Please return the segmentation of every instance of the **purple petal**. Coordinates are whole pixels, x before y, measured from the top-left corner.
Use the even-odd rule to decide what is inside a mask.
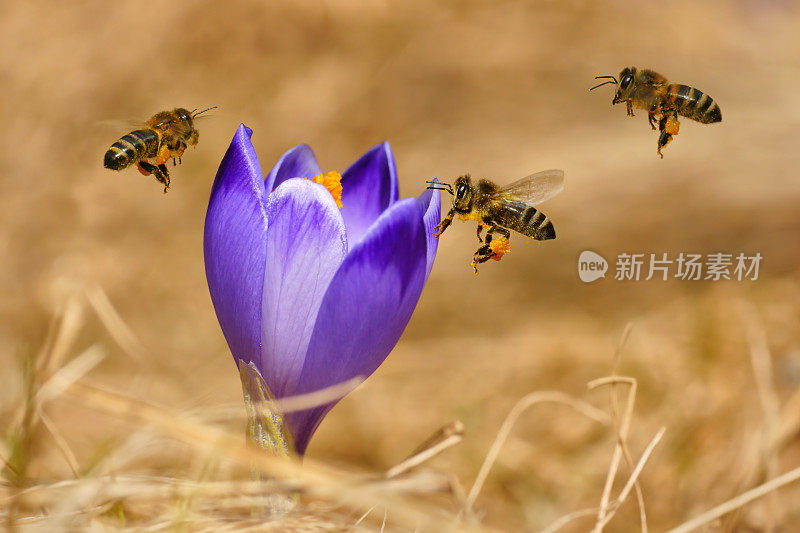
[[[426,280],[430,274],[438,247],[438,239],[435,235],[436,231],[435,227],[439,224],[441,215],[441,193],[432,189],[427,189],[417,198],[424,212],[423,219],[425,229],[427,248]],[[433,181],[438,182],[435,178]]]
[[[342,174],[342,184],[343,188],[342,199],[343,206],[341,210],[347,231],[348,242],[352,248],[364,235],[381,213],[398,199],[398,189],[394,157],[387,141],[372,148]]]
[[[250,140],[253,131],[240,124],[221,163],[214,182],[205,221],[204,238],[204,251],[206,274],[212,301],[225,338],[235,359],[260,364],[262,288],[264,277],[266,220],[264,183],[257,156]]]
[[[423,212],[417,199],[409,198],[395,203],[378,220],[359,243],[351,249],[332,281],[323,299],[308,349],[297,393],[312,392],[360,376],[366,377],[373,373],[393,349],[409,320],[420,296],[424,284],[427,265],[427,246],[425,226],[422,221]],[[337,401],[307,411],[289,414],[289,420],[299,453],[303,454],[309,440],[322,418]]]
[[[266,269],[263,286],[262,329],[262,373],[273,394],[278,398],[295,394],[306,352],[321,302],[330,282],[348,252],[344,222],[332,195],[321,185],[305,179],[290,179],[279,186],[269,198],[266,210],[269,223],[266,238]]]
[[[265,188],[268,194],[272,192],[286,180],[297,177],[301,177],[312,178],[321,173],[321,171],[314,154],[310,147],[305,144],[301,144],[285,152],[269,173],[265,181]]]

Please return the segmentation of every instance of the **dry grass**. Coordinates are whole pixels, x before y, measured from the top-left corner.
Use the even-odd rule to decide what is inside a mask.
[[[420,467],[441,453],[463,441],[464,425],[458,421],[448,424],[429,437],[410,456],[383,474],[337,467],[309,459],[302,464],[267,455],[247,446],[241,435],[197,413],[155,405],[143,399],[80,382],[106,357],[95,345],[66,361],[84,321],[85,306],[93,305],[98,320],[122,329],[111,336],[130,340],[129,345],[137,346],[111,305],[97,306],[96,301],[109,302],[101,289],[92,288],[83,299],[70,300],[55,321],[42,352],[23,361],[23,396],[17,401],[2,451],[6,482],[0,491],[7,528],[53,530],[91,527],[144,529],[241,530],[318,531],[329,530],[387,530],[480,531],[492,529],[475,512],[475,504],[515,425],[531,407],[547,404],[563,405],[609,430],[615,427],[616,439],[599,506],[566,513],[541,531],[559,531],[569,524],[595,516],[594,533],[603,531],[636,488],[641,530],[649,530],[645,502],[639,479],[667,427],[661,427],[634,463],[628,444],[638,386],[636,378],[613,375],[588,382],[588,391],[609,386],[612,392],[608,413],[583,400],[558,391],[533,391],[516,403],[501,426],[468,494],[455,474]],[[768,498],[767,529],[776,527],[777,489],[800,479],[800,467],[777,477],[768,471],[779,455],[778,442],[787,443],[777,427],[797,427],[797,410],[782,413],[770,377],[770,358],[758,320],[745,305],[742,312],[749,331],[752,361],[763,397],[770,397],[770,416],[765,416],[763,447],[758,450],[764,474],[774,478],[669,531],[691,532],[720,518],[739,512],[745,505],[760,498]],[[135,429],[125,442],[108,447],[101,458],[82,465],[47,411],[63,403],[68,411],[76,406],[112,416]],[[30,473],[31,451],[51,447],[69,468],[69,476],[33,477]],[[265,522],[256,511],[274,493],[295,493],[302,497],[296,510],[278,521]],[[330,390],[284,401],[285,405],[305,407],[329,401]],[[157,468],[145,473],[126,470],[141,460],[171,465],[167,476]],[[257,483],[247,479],[247,468],[257,468],[268,482]],[[628,479],[612,499],[624,458]],[[615,388],[621,384],[629,390],[620,411]],[[752,465],[746,483],[751,483],[760,467]],[[622,344],[630,334],[630,326],[624,330]],[[620,364],[621,345],[613,366]],[[383,519],[373,511],[383,509]]]
[[[321,2],[173,2],[151,11],[134,4],[25,2],[0,6],[2,113],[6,125],[0,133],[0,341],[1,519],[18,529],[363,530],[589,531],[670,530],[697,518],[718,531],[785,531],[800,520],[800,488],[794,483],[800,463],[800,252],[796,152],[800,114],[800,10],[783,2],[679,2],[665,6],[639,2],[361,2],[329,0]],[[245,415],[237,373],[211,308],[202,265],[202,225],[211,179],[238,123],[248,123],[264,169],[297,142],[311,143],[325,170],[342,168],[377,141],[389,139],[398,160],[402,196],[420,193],[424,180],[469,172],[504,182],[544,168],[565,168],[568,188],[543,207],[558,227],[558,240],[537,247],[512,241],[511,254],[473,276],[474,227],[455,225],[441,243],[437,262],[409,329],[384,366],[332,411],[313,440],[304,467],[253,457],[244,445]],[[609,106],[611,92],[587,91],[595,74],[613,74],[630,64],[650,67],[711,94],[719,101],[725,121],[713,127],[687,123],[659,161],[646,119]],[[121,131],[106,123],[145,116],[173,106],[220,106],[201,126],[200,146],[185,156],[168,195],[134,171],[115,174],[100,167],[102,153]],[[587,248],[612,259],[620,252],[760,252],[765,259],[757,282],[600,281],[586,286],[576,278],[575,260]],[[266,524],[250,514],[268,491],[285,487],[302,492],[300,508],[283,522]],[[250,482],[251,460],[278,481],[268,488]]]

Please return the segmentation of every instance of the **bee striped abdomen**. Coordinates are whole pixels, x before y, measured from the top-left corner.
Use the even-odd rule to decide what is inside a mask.
[[[713,98],[697,89],[685,85],[677,84],[673,84],[668,87],[667,102],[674,107],[678,114],[687,118],[703,123],[713,123],[721,121],[721,112],[719,107]]]
[[[523,214],[521,222],[522,228],[519,232],[538,240],[547,240],[555,238],[555,230],[553,225],[549,218],[540,211],[533,207],[528,206]]]
[[[549,218],[540,211],[533,207],[520,202],[506,202],[503,209],[495,213],[494,219],[502,226],[537,240],[549,240],[555,238],[555,230],[553,225]]]
[[[121,170],[141,160],[157,156],[159,140],[155,131],[147,129],[143,129],[133,131],[125,135],[111,146],[105,154],[104,161],[104,167],[114,170]]]

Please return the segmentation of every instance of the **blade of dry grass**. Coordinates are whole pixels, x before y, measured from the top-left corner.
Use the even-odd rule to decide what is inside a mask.
[[[598,513],[597,523],[593,531],[599,533],[602,529],[602,525],[609,509],[609,503],[614,482],[623,453],[623,443],[626,442],[632,418],[637,387],[637,383],[634,378],[619,376],[611,376],[594,380],[588,384],[589,390],[606,385],[612,385],[618,383],[624,383],[630,386],[626,406],[617,436],[617,443],[615,446],[602,495]]]
[[[616,512],[625,501],[633,488],[637,482],[639,476],[655,447],[660,441],[667,427],[662,427],[647,446],[641,457],[630,476],[628,481],[620,493],[607,515],[603,518],[603,522],[596,524],[595,529],[601,532],[607,523],[612,519]]]
[[[56,426],[43,410],[39,410],[38,416],[53,439],[57,447],[65,459],[70,469],[75,477],[78,477],[79,465],[76,457]]]
[[[708,524],[721,517],[746,505],[747,504],[800,479],[800,466],[753,489],[741,494],[733,499],[727,501],[699,516],[684,523],[679,526],[668,531],[667,533],[687,533]]]
[[[621,335],[615,351],[613,360],[611,376],[616,376],[618,371],[621,360],[622,355],[622,351],[627,342],[633,327],[633,323],[627,322],[625,326]]]
[[[99,285],[93,284],[85,289],[86,298],[105,328],[120,347],[135,361],[139,363],[143,362],[147,349],[119,314],[106,293]]]
[[[50,401],[61,395],[68,388],[87,374],[101,362],[106,358],[106,352],[97,345],[93,345],[62,367],[40,387],[36,394],[36,401],[39,406]]]
[[[41,483],[24,489],[17,494],[3,500],[4,505],[13,500],[23,498],[33,505],[44,505],[63,498],[64,494],[80,491],[93,492],[103,487],[109,499],[124,499],[131,502],[157,502],[172,498],[201,497],[208,499],[209,505],[222,506],[225,499],[252,498],[284,491],[287,487],[279,484],[265,485],[257,481],[245,480],[217,481],[199,481],[161,476],[131,475],[103,475],[105,476],[79,478],[50,483]],[[388,481],[377,479],[370,482],[363,482],[362,486],[383,491],[392,491],[412,494],[421,489],[432,492],[439,492],[447,486],[440,475],[429,472],[411,477]],[[235,503],[244,506],[249,504]]]
[[[66,356],[70,347],[74,344],[76,338],[83,325],[84,304],[77,298],[70,298],[66,303],[63,310],[56,319],[57,326],[51,343],[46,343],[42,351],[37,358],[37,370],[39,375],[46,377],[52,375],[56,368],[60,368],[63,360]]]
[[[406,472],[427,461],[447,449],[459,443],[463,440],[464,430],[464,425],[459,421],[454,421],[441,428],[414,450],[411,455],[400,463],[387,470],[385,477],[390,478],[395,477]]]
[[[589,509],[578,510],[565,515],[561,517],[544,529],[539,532],[541,533],[554,533],[570,522],[585,517],[595,515],[597,514],[598,510],[597,508],[587,508]]]
[[[340,399],[351,392],[363,382],[365,378],[362,376],[357,376],[346,381],[332,385],[328,387],[307,393],[294,396],[286,397],[275,400],[275,404],[281,413],[288,413],[305,410],[324,405]]]
[[[350,531],[351,531],[367,518],[371,512],[375,509],[375,506],[371,506],[365,513],[361,515],[355,523],[351,526]]]
[[[489,451],[483,463],[476,479],[467,497],[466,504],[466,511],[471,511],[475,501],[488,475],[489,471],[496,460],[500,451],[517,419],[529,408],[535,405],[545,403],[555,403],[568,406],[587,417],[605,425],[611,425],[612,421],[608,415],[585,401],[579,400],[565,393],[558,391],[536,391],[525,396],[514,405],[501,426]]]
[[[274,405],[276,409],[285,414],[314,408],[340,399],[351,392],[365,380],[362,376],[357,376],[346,381],[307,393],[282,398],[274,400]],[[209,407],[205,405],[195,413],[207,421],[211,421],[219,419],[228,420],[232,417],[241,417],[247,420],[247,414],[240,403]]]
[[[627,342],[633,327],[633,323],[629,322],[625,325],[614,355],[611,376],[616,376],[621,362],[622,351]],[[643,533],[647,533],[648,529],[646,512],[643,494],[640,484],[637,482],[635,485],[640,521],[640,528]],[[612,409],[612,415],[615,425],[615,430],[619,440],[620,432],[617,424],[619,417],[619,408],[615,385],[611,386],[610,394]],[[621,440],[623,455],[629,468],[633,465],[633,460],[629,450],[625,441]]]
[[[26,401],[22,401],[17,408],[10,426],[22,428],[24,432],[30,433],[39,422],[33,415],[39,410],[35,407],[35,398],[42,379],[46,379],[53,374],[55,368],[59,368],[69,349],[73,344],[83,324],[83,308],[80,302],[74,298],[70,298],[51,323],[44,344],[34,359],[26,358],[25,363],[26,368],[23,372],[25,378],[26,396]]]
[[[666,430],[666,427],[661,427],[646,448],[637,464],[628,481],[621,492],[617,500],[620,504],[624,502],[629,494],[632,488],[636,483],[645,465],[653,451],[662,438]]]

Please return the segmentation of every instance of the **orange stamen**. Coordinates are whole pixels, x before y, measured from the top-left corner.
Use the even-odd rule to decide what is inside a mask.
[[[500,261],[503,256],[510,251],[510,247],[509,240],[505,237],[501,236],[499,237],[493,238],[488,247],[493,251],[492,260]]]
[[[337,206],[341,209],[343,205],[341,200],[343,189],[341,183],[342,176],[337,172],[331,171],[324,175],[320,174],[315,176],[312,181],[322,184],[330,193],[336,202]]]

